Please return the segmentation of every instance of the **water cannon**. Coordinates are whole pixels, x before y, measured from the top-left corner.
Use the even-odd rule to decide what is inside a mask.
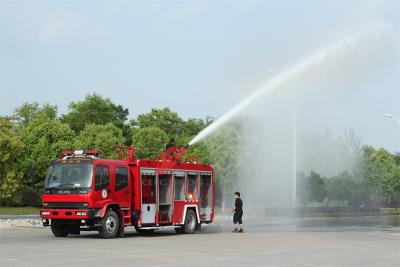
[[[60,155],[63,159],[76,158],[82,157],[80,158],[86,157],[93,158],[91,159],[99,158],[103,151],[96,149],[93,150],[81,150],[69,151],[71,150],[63,151],[60,154]]]
[[[189,149],[186,145],[182,147],[174,146],[168,149],[162,154],[158,156],[158,160],[163,161],[183,162],[192,163],[196,163],[198,162],[198,158],[190,155]]]

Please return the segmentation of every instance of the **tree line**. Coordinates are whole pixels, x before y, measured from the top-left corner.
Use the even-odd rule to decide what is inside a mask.
[[[192,118],[186,120],[167,107],[159,109],[154,108],[150,112],[138,115],[135,119],[128,120],[129,110],[121,105],[117,105],[109,99],[96,94],[89,94],[81,101],[71,102],[68,106],[68,113],[59,115],[57,107],[51,104],[25,103],[15,110],[13,115],[0,117],[0,204],[9,206],[30,205],[40,205],[40,197],[44,184],[47,169],[50,163],[59,157],[59,153],[63,150],[100,149],[104,158],[118,158],[116,146],[121,145],[129,146],[133,144],[136,148],[135,157],[155,159],[159,154],[163,153],[169,138],[175,138],[177,146],[185,146],[199,132],[214,120],[210,117],[203,119]],[[218,183],[230,180],[234,175],[234,160],[235,151],[239,145],[239,134],[234,127],[227,126],[224,130],[213,138],[194,146],[190,147],[191,153],[199,157],[201,163],[213,164],[218,174]],[[219,149],[226,145],[227,150]]]
[[[168,107],[152,109],[129,120],[129,110],[121,105],[117,105],[109,99],[96,94],[89,94],[83,100],[71,102],[68,106],[68,113],[60,115],[56,106],[50,104],[24,103],[10,116],[0,116],[0,205],[6,206],[33,205],[40,205],[40,195],[43,189],[46,172],[50,163],[59,157],[59,153],[63,150],[101,149],[105,158],[118,158],[116,145],[134,145],[136,148],[135,157],[154,159],[165,150],[165,145],[171,137],[175,138],[177,146],[184,146],[199,132],[213,122],[213,118],[209,117],[202,119],[196,118],[184,119]],[[297,191],[298,201],[304,205],[323,202],[327,206],[339,203],[343,206],[400,206],[400,153],[391,153],[384,149],[367,146],[360,147],[356,137],[354,133],[346,135],[347,142],[341,142],[342,150],[348,150],[348,167],[337,174],[325,177],[315,171],[298,174]],[[249,151],[243,151],[243,139],[240,121],[226,126],[211,137],[190,147],[191,154],[198,157],[201,163],[212,164],[216,173],[216,197],[220,199],[222,188],[232,188],[240,175],[240,170],[252,156]],[[320,155],[324,151],[316,148],[316,143],[330,151],[332,147],[339,147],[338,143],[333,142],[331,137],[321,136],[317,138],[312,137],[307,146],[312,159],[325,158]],[[322,162],[311,161],[307,168],[317,170],[323,165],[330,164],[329,159]],[[341,167],[333,166],[334,172]],[[241,155],[239,164],[237,155]]]
[[[391,153],[382,148],[377,149],[371,146],[363,146],[355,156],[354,161],[349,169],[341,172],[331,177],[324,177],[313,170],[306,176],[304,172],[298,174],[297,192],[300,203],[306,206],[315,203],[322,203],[326,206],[332,205],[332,200],[336,206],[361,208],[359,207],[400,207],[400,153]]]

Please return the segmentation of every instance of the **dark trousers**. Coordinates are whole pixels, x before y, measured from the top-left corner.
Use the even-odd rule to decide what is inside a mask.
[[[242,221],[243,211],[239,211],[241,212],[235,212],[233,216],[233,223],[235,224],[237,223],[242,224]]]

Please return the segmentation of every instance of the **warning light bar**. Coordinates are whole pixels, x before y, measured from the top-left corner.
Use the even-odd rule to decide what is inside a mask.
[[[93,157],[99,158],[102,153],[102,151],[97,149],[93,150],[84,150],[66,151],[62,151],[60,154],[60,158],[61,156],[64,160],[65,159],[73,157],[88,157],[95,158]]]

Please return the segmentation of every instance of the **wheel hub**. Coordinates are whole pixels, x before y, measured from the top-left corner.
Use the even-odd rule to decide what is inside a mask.
[[[189,216],[189,227],[190,229],[194,229],[195,228],[195,224],[196,224],[194,216]]]
[[[116,220],[115,218],[110,216],[110,217],[107,218],[106,223],[106,229],[108,233],[113,233],[116,229]]]

